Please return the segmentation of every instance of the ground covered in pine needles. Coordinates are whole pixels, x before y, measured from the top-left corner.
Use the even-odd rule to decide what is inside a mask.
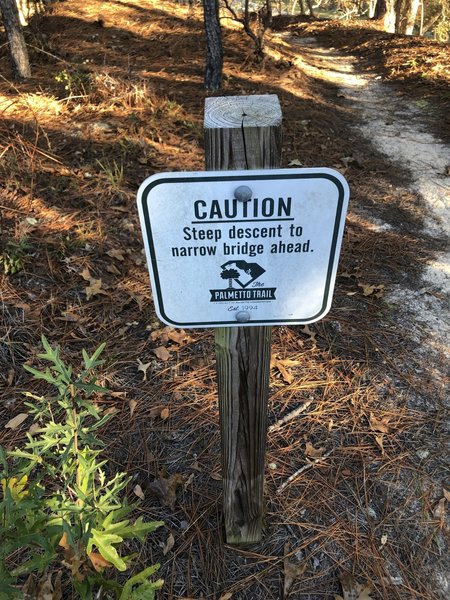
[[[354,116],[334,85],[314,80],[294,66],[294,50],[269,34],[267,57],[256,64],[251,45],[238,28],[225,28],[224,95],[275,93],[280,97],[284,124],[283,165],[330,166],[345,172],[352,195],[333,307],[325,319],[308,327],[276,327],[274,333],[269,406],[270,427],[267,447],[265,539],[260,546],[243,550],[230,549],[222,539],[220,448],[213,337],[211,330],[180,331],[164,327],[154,314],[135,201],[138,185],[150,174],[162,171],[203,169],[202,123],[205,92],[203,88],[204,41],[201,12],[167,2],[75,0],[54,5],[48,13],[33,20],[26,33],[31,55],[33,78],[24,84],[10,82],[6,49],[0,37],[0,84],[1,272],[0,404],[1,444],[10,449],[20,442],[31,423],[27,420],[17,428],[2,428],[22,409],[23,391],[46,392],[22,367],[25,362],[36,366],[41,334],[61,347],[63,356],[76,364],[83,348],[91,352],[102,342],[108,342],[100,381],[112,392],[97,401],[115,415],[103,433],[111,465],[134,476],[128,497],[143,496],[140,512],[148,519],[166,521],[139,551],[141,566],[161,562],[162,599],[329,599],[353,586],[356,599],[434,599],[443,597],[446,565],[444,386],[433,375],[433,366],[418,359],[407,327],[400,327],[383,293],[394,281],[417,287],[422,266],[443,242],[419,234],[425,216],[403,184],[407,175],[395,170],[362,138],[348,132]],[[426,101],[433,123],[440,122],[450,98],[448,47],[428,41],[386,35],[369,25],[311,22],[277,23],[294,35],[315,35],[330,44],[361,56],[366,67],[401,86],[401,94]],[[387,230],[374,230],[368,215],[396,226]],[[304,471],[286,486],[287,479],[303,465]],[[5,273],[5,264],[16,265],[17,273]]]

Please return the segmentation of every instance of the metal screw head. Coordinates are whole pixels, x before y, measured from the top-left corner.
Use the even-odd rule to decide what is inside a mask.
[[[247,186],[244,185],[237,187],[234,192],[234,195],[237,200],[242,202],[246,202],[250,200],[252,195],[252,190]]]
[[[236,319],[238,322],[242,322],[242,323],[250,321],[250,313],[246,311],[240,311],[236,313]]]

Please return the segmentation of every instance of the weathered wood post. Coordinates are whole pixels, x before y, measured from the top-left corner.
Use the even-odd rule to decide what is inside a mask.
[[[172,327],[213,327],[216,331],[217,365],[222,441],[224,508],[227,543],[245,546],[259,542],[262,536],[264,475],[271,332],[270,326],[314,323],[330,311],[349,194],[348,185],[340,174],[330,169],[278,169],[281,151],[281,111],[276,95],[211,98],[205,102],[206,165],[210,172],[180,172],[155,174],[145,180],[139,188],[137,200],[156,312],[163,322]]]
[[[267,426],[267,407],[271,346],[271,326],[246,326],[244,327],[216,328],[215,334],[222,448],[222,465],[225,529],[227,543],[235,545],[246,545],[261,541],[264,509],[263,498],[266,438]],[[281,158],[281,110],[277,95],[220,97],[206,99],[204,124],[205,130],[205,157],[207,170],[269,169],[279,167]]]

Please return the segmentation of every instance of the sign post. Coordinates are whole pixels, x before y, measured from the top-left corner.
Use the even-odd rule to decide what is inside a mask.
[[[215,332],[216,358],[221,436],[224,520],[226,540],[229,544],[243,546],[257,543],[262,539],[264,507],[263,501],[265,454],[267,431],[268,397],[272,330],[270,326],[241,327],[217,328]],[[204,120],[205,136],[205,158],[207,170],[271,169],[279,167],[281,163],[282,129],[282,115],[278,96],[265,96],[223,97],[206,99]],[[237,200],[245,206],[249,203],[244,200]]]
[[[162,321],[176,327],[214,327],[215,335],[222,452],[222,468],[226,541],[230,544],[243,546],[260,542],[264,515],[263,492],[272,324],[309,324],[323,317],[330,308],[348,200],[348,186],[341,175],[329,169],[279,169],[281,153],[281,110],[276,95],[218,98],[207,98],[205,108],[205,151],[207,172],[158,174],[147,179],[139,190],[138,203],[156,311]]]

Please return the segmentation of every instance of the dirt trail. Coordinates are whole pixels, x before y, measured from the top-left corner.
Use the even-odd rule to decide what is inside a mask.
[[[450,245],[450,147],[439,140],[427,130],[427,112],[426,101],[408,99],[400,90],[381,84],[379,76],[358,73],[358,58],[339,53],[336,49],[320,46],[314,37],[285,37],[301,51],[296,61],[298,67],[312,77],[336,85],[355,118],[353,130],[371,142],[375,150],[383,154],[394,171],[406,175],[406,187],[417,200],[417,208],[422,217],[423,228],[406,225],[409,235],[416,240],[433,239],[439,241],[440,251],[434,252],[425,265],[415,287],[393,280],[386,291],[385,300],[392,307],[396,323],[406,331],[411,342],[408,352],[413,352],[417,372],[426,372],[438,390],[445,403],[449,403],[448,384],[448,358],[450,351]],[[376,233],[387,232],[397,228],[405,230],[405,224],[392,218],[387,222],[376,217],[366,209],[354,205],[353,210],[363,212],[365,218]],[[439,569],[432,576],[437,597],[450,597],[450,577]],[[431,413],[436,409],[436,399],[426,394],[424,386],[425,410]],[[428,455],[428,451],[418,449],[417,457]]]
[[[441,353],[448,356],[450,349],[450,319],[449,315],[450,283],[450,250],[448,244],[450,232],[450,148],[426,130],[426,101],[406,99],[401,92],[397,93],[391,88],[381,84],[376,76],[358,73],[355,67],[357,59],[340,53],[333,48],[320,47],[314,37],[289,38],[294,43],[307,50],[297,60],[298,66],[313,77],[330,82],[338,86],[346,100],[351,102],[357,118],[354,125],[392,164],[392,168],[408,174],[410,191],[416,195],[418,205],[425,214],[423,232],[409,232],[441,239],[446,250],[435,254],[425,267],[420,284],[416,290],[394,282],[385,299],[394,305],[401,321],[408,325],[412,339],[418,343],[418,352],[429,357]],[[396,225],[371,218],[375,231],[387,231]],[[445,385],[446,373],[438,370],[434,374],[440,385]]]

